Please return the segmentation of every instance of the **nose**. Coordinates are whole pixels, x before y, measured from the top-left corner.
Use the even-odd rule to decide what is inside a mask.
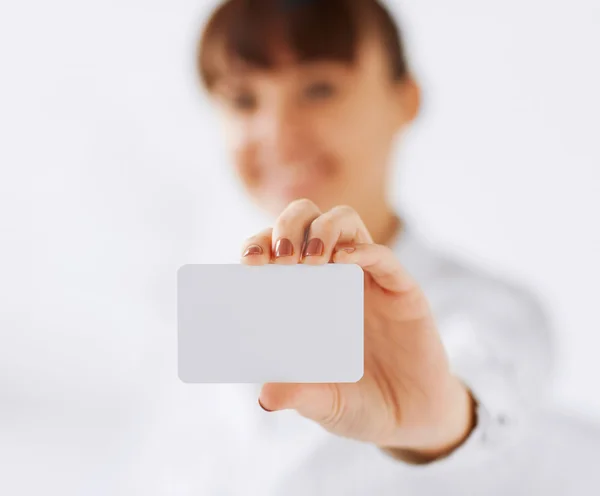
[[[257,124],[261,158],[266,163],[275,166],[290,166],[303,160],[307,153],[307,136],[308,130],[303,120],[301,109],[296,108],[287,101],[272,102],[268,107],[262,109]]]

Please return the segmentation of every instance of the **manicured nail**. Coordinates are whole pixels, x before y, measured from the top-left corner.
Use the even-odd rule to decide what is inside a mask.
[[[260,400],[260,399],[259,397],[258,402],[259,405],[264,411],[268,412],[272,412],[272,410],[269,410],[265,408],[262,404]]]
[[[348,253],[352,253],[356,250],[355,249],[354,247],[344,247],[346,248],[342,248],[342,250]]]
[[[304,256],[322,256],[324,249],[324,244],[322,240],[318,238],[312,238],[307,244],[304,252]]]
[[[276,242],[274,252],[275,258],[285,257],[292,256],[294,251],[292,242],[286,238],[281,238]]]
[[[264,252],[263,251],[262,247],[258,245],[250,245],[246,250],[243,255],[243,257],[246,257],[252,255],[260,255]]]

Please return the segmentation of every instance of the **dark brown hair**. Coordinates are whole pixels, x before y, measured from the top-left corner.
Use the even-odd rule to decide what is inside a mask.
[[[277,66],[282,47],[292,53],[296,61],[301,63],[318,60],[334,60],[352,64],[356,59],[358,46],[363,37],[374,34],[380,38],[389,63],[391,79],[400,81],[408,75],[408,71],[403,44],[398,28],[391,15],[378,0],[227,0],[216,9],[208,21],[199,43],[197,61],[199,74],[204,84],[209,90],[227,69],[237,64],[264,69],[269,69]]]

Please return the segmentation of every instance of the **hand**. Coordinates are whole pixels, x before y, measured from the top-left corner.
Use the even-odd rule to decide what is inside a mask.
[[[356,383],[316,384],[269,383],[263,386],[259,399],[261,406],[268,411],[295,409],[302,415],[319,423],[326,429],[335,434],[373,443],[404,459],[431,460],[450,452],[468,436],[474,421],[473,402],[467,388],[450,372],[449,364],[426,299],[419,287],[403,268],[390,248],[375,244],[358,214],[350,207],[337,207],[324,214],[309,200],[299,200],[290,204],[279,217],[274,226],[248,239],[243,247],[242,263],[251,265],[276,264],[312,264],[339,263],[360,265],[365,273],[364,290],[365,359],[363,378]]]

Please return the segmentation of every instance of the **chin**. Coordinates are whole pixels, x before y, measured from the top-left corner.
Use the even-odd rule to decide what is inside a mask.
[[[332,188],[325,185],[319,185],[318,187],[288,188],[264,188],[253,195],[255,200],[264,210],[273,215],[278,215],[291,203],[296,200],[307,199],[315,203],[322,212],[326,212],[340,203],[330,194]]]

